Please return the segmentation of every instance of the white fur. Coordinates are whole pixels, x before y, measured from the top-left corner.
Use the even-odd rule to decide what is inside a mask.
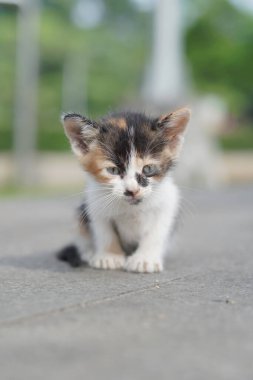
[[[112,269],[123,268],[128,271],[141,272],[154,272],[163,270],[163,258],[169,246],[170,233],[177,213],[179,198],[178,190],[171,177],[166,177],[159,183],[140,189],[143,198],[142,202],[137,205],[132,205],[128,203],[123,195],[126,185],[128,187],[131,179],[131,185],[139,187],[133,176],[131,176],[132,170],[130,163],[130,169],[126,176],[128,180],[115,179],[113,185],[113,190],[104,185],[97,183],[90,175],[87,180],[86,193],[85,197],[88,204],[88,209],[93,235],[93,252],[88,255],[84,253],[84,258],[89,261],[90,265],[97,268]],[[115,223],[122,242],[126,244],[138,243],[138,247],[132,256],[125,256],[124,252],[115,254],[107,251],[106,248],[117,237],[112,226],[112,221]]]

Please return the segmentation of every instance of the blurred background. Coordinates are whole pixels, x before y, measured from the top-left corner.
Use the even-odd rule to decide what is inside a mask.
[[[192,108],[193,114],[181,163],[177,171],[178,181],[182,184],[213,187],[235,183],[253,182],[253,72],[252,68],[253,50],[253,2],[248,0],[42,0],[0,0],[0,196],[25,192],[67,192],[80,187],[83,181],[82,173],[70,152],[69,145],[59,121],[61,111],[73,111],[83,113],[94,119],[117,108],[138,109],[153,115],[187,105]]]

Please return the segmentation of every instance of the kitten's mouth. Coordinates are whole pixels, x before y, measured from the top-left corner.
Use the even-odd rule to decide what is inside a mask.
[[[126,201],[131,205],[137,205],[142,202],[142,199],[138,198],[126,198]]]

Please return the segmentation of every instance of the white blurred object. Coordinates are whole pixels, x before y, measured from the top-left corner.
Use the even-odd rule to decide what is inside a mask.
[[[237,7],[237,8],[246,12],[253,12],[253,1],[251,0],[230,0],[231,3]]]
[[[185,92],[185,85],[184,64],[183,53],[182,30],[182,16],[180,0],[157,0],[155,9],[154,20],[154,36],[151,66],[145,81],[143,92],[143,96],[145,100],[159,106],[167,104],[176,104]]]
[[[146,106],[156,114],[172,110],[179,106],[187,105],[189,87],[185,66],[183,35],[183,31],[184,27],[182,9],[180,0],[158,0],[155,2],[154,27],[154,36],[152,53],[151,66],[145,81],[143,98]],[[182,152],[181,161],[176,172],[179,183],[186,184],[198,184],[213,187],[222,182],[222,176],[220,172],[220,153],[219,148],[216,142],[215,136],[225,122],[227,114],[227,110],[225,105],[220,98],[211,95],[200,98],[196,98],[188,104],[192,110],[192,118],[189,125],[184,148]]]
[[[100,0],[78,0],[76,4],[75,4],[71,13],[71,18],[73,22],[77,27],[82,28],[91,29],[96,27],[101,23],[104,16],[105,11],[105,7],[103,2]]]
[[[21,0],[19,3],[17,22],[17,42],[16,65],[16,85],[14,120],[14,140],[15,170],[14,180],[18,183],[24,185],[35,183],[37,179],[36,159],[37,159],[36,149],[37,131],[38,129],[37,104],[39,79],[39,41],[40,9],[40,0]]]
[[[66,112],[73,111],[81,113],[87,113],[87,86],[88,70],[87,68],[89,60],[86,53],[81,49],[77,51],[74,48],[70,47],[66,53],[63,65],[62,95],[62,111]]]
[[[212,188],[217,186],[223,182],[223,175],[220,164],[222,155],[216,141],[215,137],[225,123],[227,116],[227,109],[225,104],[219,97],[207,96],[195,100],[192,104],[192,117],[187,130],[184,147],[181,155],[180,162],[176,171],[176,177],[179,183],[186,184],[194,184],[205,185]]]
[[[157,0],[130,0],[138,9],[139,11],[144,12],[148,12],[152,11],[154,7]]]
[[[0,0],[0,4],[13,5],[20,5],[22,0]]]

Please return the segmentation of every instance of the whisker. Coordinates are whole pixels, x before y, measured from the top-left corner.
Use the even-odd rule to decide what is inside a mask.
[[[80,192],[74,194],[70,194],[70,195],[65,197],[65,196],[62,198],[60,199],[65,200],[66,200],[76,197],[80,195],[83,195],[84,193],[84,191]]]
[[[108,198],[103,204],[103,205],[102,209],[101,207],[95,207],[93,206],[92,213],[93,219],[95,216],[95,218],[100,214],[105,214],[105,211],[110,207],[113,202],[114,201],[115,201],[114,197],[110,197],[112,198]],[[109,215],[108,216],[109,218]]]

